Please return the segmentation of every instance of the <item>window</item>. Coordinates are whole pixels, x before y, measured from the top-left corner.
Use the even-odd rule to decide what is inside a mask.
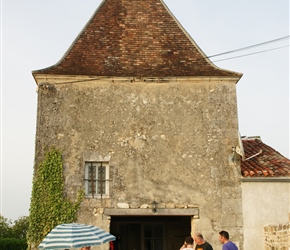
[[[86,162],[85,165],[85,191],[86,197],[99,198],[104,198],[109,197],[109,163],[107,162]]]

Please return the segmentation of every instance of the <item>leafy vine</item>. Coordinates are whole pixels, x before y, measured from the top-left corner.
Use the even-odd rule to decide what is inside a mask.
[[[74,202],[70,201],[64,194],[64,186],[62,153],[54,148],[52,148],[46,152],[44,160],[39,165],[37,169],[35,169],[31,201],[30,206],[29,227],[27,235],[28,247],[30,249],[32,245],[37,246],[52,229],[59,224],[66,223],[70,223],[76,221],[77,217],[77,213],[84,196],[84,191],[82,190],[79,192],[77,200]]]

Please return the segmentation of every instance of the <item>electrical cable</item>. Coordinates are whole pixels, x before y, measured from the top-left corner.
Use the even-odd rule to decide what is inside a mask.
[[[240,51],[250,49],[255,47],[262,46],[266,44],[277,42],[282,40],[289,39],[290,35],[283,37],[272,40],[257,44],[248,46],[242,48],[229,51],[221,53],[214,55],[209,56],[206,58],[210,58],[219,56],[231,53],[239,52]]]
[[[279,49],[287,47],[289,47],[290,45],[286,45],[288,46],[283,46],[271,49],[260,51],[251,53],[238,56],[228,58],[212,61],[213,62],[217,62],[227,60],[233,59],[241,57],[243,57],[256,54],[262,53],[270,51]]]

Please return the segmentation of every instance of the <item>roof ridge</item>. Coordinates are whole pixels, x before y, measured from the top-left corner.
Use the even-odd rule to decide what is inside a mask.
[[[258,140],[262,141],[261,137],[259,136],[241,136],[241,139],[244,140]]]

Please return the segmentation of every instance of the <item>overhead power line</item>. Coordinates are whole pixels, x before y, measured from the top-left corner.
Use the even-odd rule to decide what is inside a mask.
[[[290,45],[286,45],[288,46],[283,46],[271,49],[260,51],[251,53],[238,56],[226,58],[225,59],[215,60],[212,62],[217,62],[227,60],[233,59],[241,57],[249,56],[252,55],[266,52],[279,49],[287,47],[289,47]]]
[[[210,58],[219,56],[224,55],[241,51],[254,48],[257,47],[272,43],[278,42],[283,40],[288,39],[290,38],[289,34],[288,36],[283,37],[268,41],[265,42],[252,45],[237,49],[221,53],[209,56],[206,58]],[[269,49],[271,50],[267,50],[260,52],[259,52],[248,54],[249,55],[253,54],[260,53],[272,50],[275,50],[273,49]],[[280,47],[276,49],[283,48],[281,47]],[[236,57],[240,57],[242,56],[238,56]],[[228,59],[224,59],[222,60],[226,60]],[[283,46],[286,47],[288,46]]]

